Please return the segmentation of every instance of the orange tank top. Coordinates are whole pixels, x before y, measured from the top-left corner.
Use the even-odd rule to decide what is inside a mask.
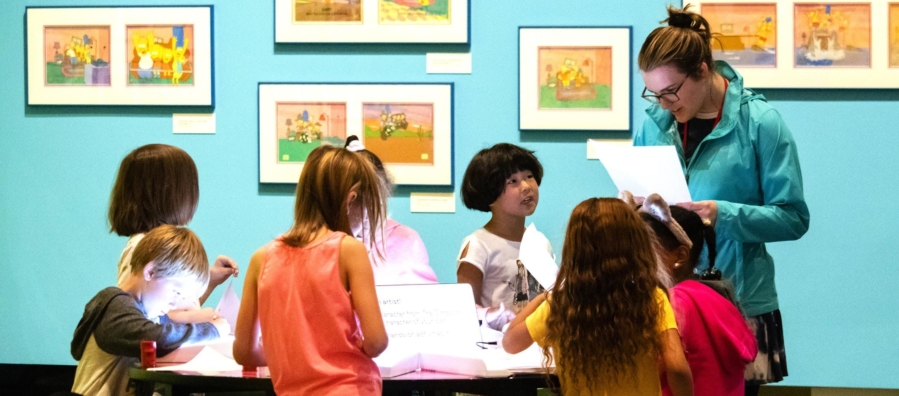
[[[258,301],[263,347],[270,370],[275,392],[279,395],[380,395],[382,391],[380,374],[375,362],[362,351],[362,336],[350,298],[341,281],[338,261],[341,242],[346,233],[333,232],[324,238],[306,246],[297,248],[286,245],[280,237],[269,244],[258,282]]]

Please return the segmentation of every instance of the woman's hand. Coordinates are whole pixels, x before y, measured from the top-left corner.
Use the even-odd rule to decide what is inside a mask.
[[[718,207],[716,201],[712,200],[704,200],[706,201],[688,202],[677,203],[676,206],[678,206],[696,213],[702,220],[705,225],[714,227],[716,223],[718,211]]]

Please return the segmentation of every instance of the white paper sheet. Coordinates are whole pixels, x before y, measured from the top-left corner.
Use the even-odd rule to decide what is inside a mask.
[[[559,270],[552,255],[549,252],[550,243],[546,237],[536,229],[535,225],[532,222],[526,229],[520,244],[519,258],[522,262],[528,271],[545,289],[549,289],[555,282]]]
[[[230,327],[230,335],[233,335],[240,306],[240,299],[236,294],[233,288],[233,281],[232,279],[223,294],[215,310],[222,318],[226,319]]]
[[[636,197],[645,197],[653,193],[657,193],[670,204],[692,201],[678,156],[674,146],[616,147],[594,145],[594,150],[619,191],[628,190]]]
[[[229,357],[224,355],[211,346],[207,345],[191,360],[185,364],[153,368],[147,369],[153,371],[185,371],[212,372],[227,371],[242,370],[242,366]]]

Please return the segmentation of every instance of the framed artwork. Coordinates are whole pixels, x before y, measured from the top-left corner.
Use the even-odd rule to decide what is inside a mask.
[[[746,86],[756,88],[899,88],[899,47],[895,38],[899,31],[896,27],[896,3],[890,3],[886,0],[847,0],[838,2],[766,0],[704,0],[699,3],[696,10],[708,19],[712,33],[713,58],[726,61],[739,70],[744,77]]]
[[[279,43],[321,43],[332,42],[355,43],[467,43],[469,39],[469,18],[470,0],[274,0],[275,10],[275,41]]]
[[[29,105],[137,105],[168,106],[214,106],[214,81],[212,28],[213,24],[212,6],[175,6],[171,7],[70,7],[66,8],[30,7],[26,8],[27,94]]]
[[[889,8],[889,67],[894,68],[899,68],[899,3],[890,3]]]
[[[520,27],[519,32],[519,125],[521,130],[629,130],[631,121],[631,27]]]
[[[453,185],[453,84],[413,84],[409,83],[387,84],[273,83],[259,83],[259,158],[261,183],[296,183],[310,152],[321,145],[343,146],[348,136],[356,135],[365,147],[381,159],[396,185]]]

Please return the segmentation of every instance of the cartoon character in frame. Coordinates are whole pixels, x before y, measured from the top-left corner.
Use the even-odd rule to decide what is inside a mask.
[[[91,85],[106,86],[110,85],[110,70],[109,66],[110,52],[110,31],[109,26],[45,26],[43,48],[45,63],[45,85]]]
[[[384,163],[407,164],[434,164],[434,105],[430,103],[363,103],[363,130],[361,134],[363,142],[366,148],[376,154]]]
[[[349,22],[358,23],[362,23],[362,12],[363,0],[293,0],[293,23]]]
[[[539,109],[611,109],[612,75],[611,71],[612,51],[611,47],[538,47],[538,81]]]
[[[386,24],[450,24],[450,12],[451,0],[378,0],[379,4],[379,23]]]
[[[794,17],[795,67],[871,67],[871,3],[831,3],[811,4],[803,3],[794,5]]]
[[[347,137],[346,116],[346,103],[295,102],[278,102],[276,106],[278,150],[277,163],[304,163],[313,149],[325,144],[342,147]]]
[[[776,67],[777,44],[776,25],[776,3],[715,3],[702,5],[702,14],[709,23],[712,36],[712,54],[714,59],[723,60],[734,66],[751,67]]]
[[[152,26],[127,26],[128,43],[127,47],[128,61],[128,85],[136,86],[147,85],[193,85],[193,76],[194,72],[193,61],[193,25],[154,25]]]

